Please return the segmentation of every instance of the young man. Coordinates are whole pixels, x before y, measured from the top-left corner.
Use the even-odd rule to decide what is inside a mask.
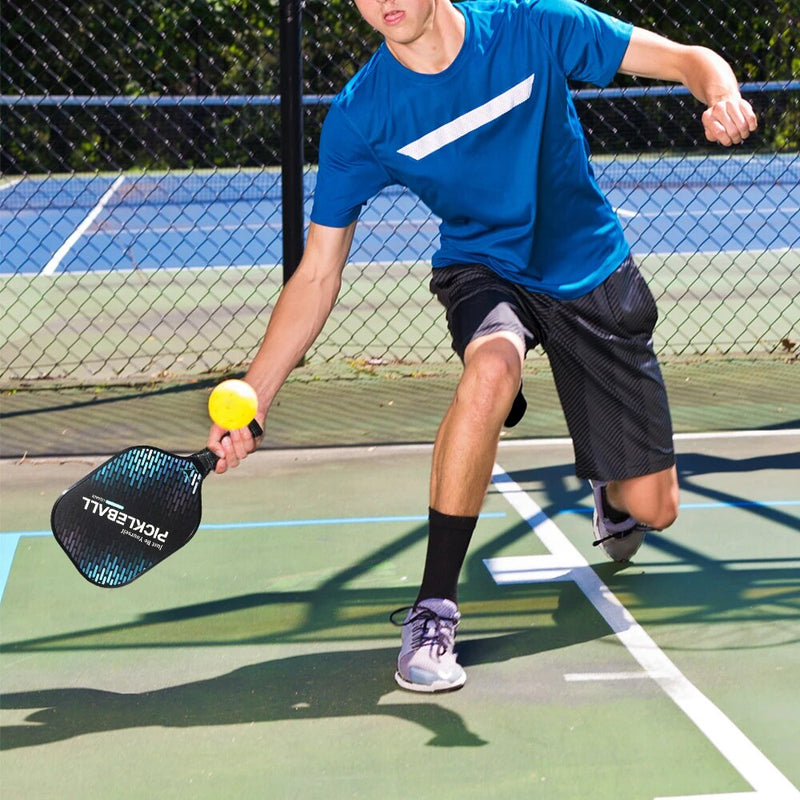
[[[459,689],[466,677],[454,654],[458,577],[489,481],[502,425],[513,425],[525,411],[520,375],[527,350],[540,343],[548,355],[574,446],[577,476],[592,480],[595,505],[594,536],[613,560],[626,561],[636,552],[647,530],[669,527],[677,515],[678,491],[668,405],[651,338],[657,315],[653,298],[632,261],[619,222],[593,178],[584,137],[568,90],[567,79],[607,85],[617,72],[684,84],[707,108],[702,118],[706,139],[728,146],[743,141],[757,125],[752,109],[741,96],[731,67],[708,49],[680,45],[597,12],[572,0],[500,0],[454,4],[447,0],[355,0],[362,15],[386,40],[372,58],[336,98],[323,125],[317,186],[305,252],[298,270],[283,290],[246,379],[258,391],[262,419],[283,382],[318,335],[335,303],[361,205],[389,183],[409,186],[441,219],[441,247],[433,259],[431,288],[445,308],[454,348],[465,364],[462,377],[436,437],[431,471],[428,551],[419,595],[405,615],[396,679],[403,688],[427,692]],[[221,457],[217,472],[234,466],[256,447],[247,430],[225,432],[214,425],[207,444]]]

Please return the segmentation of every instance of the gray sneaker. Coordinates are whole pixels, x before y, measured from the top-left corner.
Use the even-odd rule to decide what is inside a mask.
[[[639,522],[631,516],[620,522],[611,522],[606,515],[603,499],[602,489],[607,483],[591,480],[595,508],[593,518],[594,546],[601,546],[608,556],[613,560],[619,562],[629,561],[639,549],[647,532],[652,531],[651,527]]]
[[[450,691],[460,688],[466,682],[466,674],[457,662],[454,650],[455,633],[461,616],[456,605],[452,600],[435,598],[424,600],[414,606],[397,609],[390,617],[394,625],[402,626],[402,644],[394,680],[404,689],[427,693]],[[397,622],[395,616],[407,611],[403,622]]]

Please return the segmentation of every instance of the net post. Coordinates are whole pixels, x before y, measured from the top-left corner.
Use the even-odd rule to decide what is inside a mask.
[[[303,179],[304,156],[303,150],[302,87],[302,20],[303,0],[281,0],[279,37],[280,57],[281,166],[282,186],[283,272],[283,283],[287,282],[295,272],[303,253],[304,214]]]

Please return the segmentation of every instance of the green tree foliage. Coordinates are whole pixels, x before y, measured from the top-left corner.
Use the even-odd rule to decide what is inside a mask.
[[[54,0],[48,4],[6,0],[3,7],[2,94],[132,96],[277,95],[279,88],[279,0],[185,0],[180,4],[149,0]],[[203,106],[186,104],[172,107],[14,106],[3,110],[3,172],[33,172],[161,166],[178,167],[272,165],[279,160],[279,120],[277,106]],[[728,58],[743,81],[784,81],[800,79],[800,7],[796,0],[744,0],[741,4],[723,0],[637,0],[591,0],[596,7],[676,39],[710,46]],[[371,54],[379,40],[361,18],[351,0],[308,0],[304,7],[304,89],[308,95],[328,95],[337,92]],[[685,98],[680,102],[644,100],[634,105],[591,103],[580,108],[594,148],[607,152],[699,146],[695,103]],[[800,146],[800,102],[797,91],[759,95],[754,99],[762,118],[762,132],[755,146],[794,150]],[[307,157],[312,161],[325,104],[307,109]]]

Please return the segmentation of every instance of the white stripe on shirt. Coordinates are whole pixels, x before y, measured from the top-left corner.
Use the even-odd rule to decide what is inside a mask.
[[[419,160],[507,113],[528,100],[531,94],[535,73],[521,82],[484,104],[458,117],[399,149],[397,153]]]

